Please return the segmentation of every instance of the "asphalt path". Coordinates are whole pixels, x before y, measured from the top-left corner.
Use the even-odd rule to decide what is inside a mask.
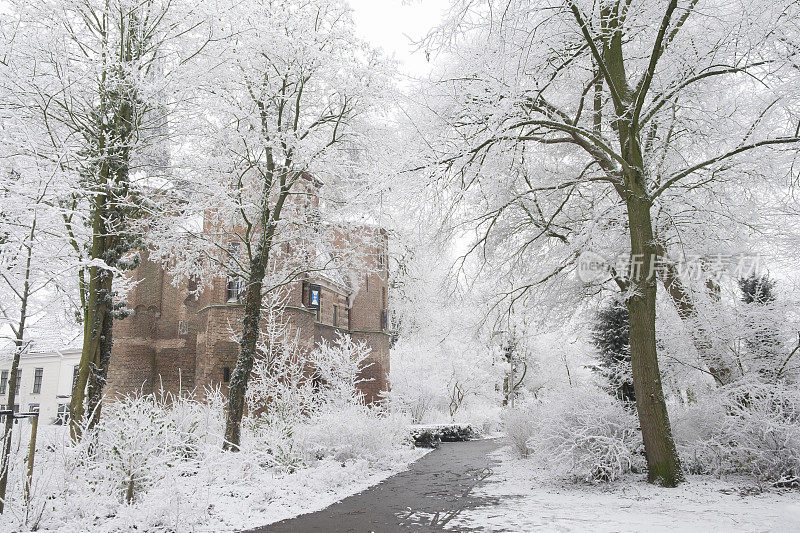
[[[463,510],[498,503],[489,498],[476,496],[473,489],[490,479],[495,461],[486,455],[502,445],[495,438],[463,442],[445,443],[410,466],[409,470],[390,477],[379,484],[358,494],[351,496],[320,511],[289,519],[256,529],[251,533],[366,533],[425,532],[446,531],[449,522]],[[480,527],[466,528],[462,524],[457,531],[480,531]]]

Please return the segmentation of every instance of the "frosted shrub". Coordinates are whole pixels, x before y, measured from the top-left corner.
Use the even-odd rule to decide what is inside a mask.
[[[519,405],[514,408],[509,408],[504,410],[501,415],[502,425],[506,438],[515,454],[522,458],[528,457],[532,451],[528,444],[533,435],[534,430],[536,425],[532,418],[536,416],[534,408],[527,404]]]
[[[270,306],[265,314],[259,340],[259,355],[255,362],[246,395],[249,411],[258,414],[268,411],[270,420],[277,418],[290,425],[303,420],[314,410],[317,401],[312,380],[310,375],[312,364],[307,353],[299,345],[299,335],[297,331],[292,332],[288,326],[288,321],[279,310]]]
[[[341,462],[359,459],[365,460],[372,464],[390,463],[394,458],[394,453],[408,443],[407,418],[381,409],[368,407],[358,404],[326,406],[312,420],[296,429],[298,441],[308,460],[330,458]]]
[[[363,371],[371,365],[365,362],[371,353],[371,349],[364,341],[353,341],[349,335],[342,334],[337,331],[337,337],[332,344],[323,339],[311,353],[309,358],[322,385],[321,391],[322,401],[328,403],[358,404],[363,402],[362,395],[357,386],[364,381],[360,376]]]
[[[372,463],[391,461],[393,453],[403,446],[408,439],[406,428],[408,420],[404,417],[381,408],[366,406],[358,387],[362,380],[359,376],[367,366],[366,362],[371,350],[364,342],[355,342],[347,335],[339,335],[331,345],[324,340],[309,356],[320,382],[320,388],[317,408],[306,421],[295,429],[297,441],[307,459],[332,458],[339,461],[362,459]]]
[[[740,383],[717,390],[688,405],[674,407],[673,412],[676,442],[684,462],[691,471],[698,473],[745,473],[757,476],[760,480],[782,485],[800,485],[800,392],[796,387],[755,382]]]
[[[530,403],[515,416],[510,416],[508,426],[516,429],[519,433],[515,438],[518,443],[527,430],[530,435],[525,445],[531,459],[560,475],[574,476],[587,481],[611,481],[626,473],[642,471],[644,467],[643,449],[637,416],[625,409],[620,402],[603,391],[592,387],[588,388],[562,390]],[[529,417],[530,428],[524,426],[524,417]]]
[[[274,468],[281,472],[291,473],[304,466],[304,460],[302,451],[296,443],[295,434],[296,427],[301,423],[293,411],[288,413],[280,411],[270,411],[269,415],[263,415],[256,418],[247,420],[250,424],[251,439],[260,456],[259,464],[265,468]]]
[[[203,409],[192,399],[162,395],[158,398],[154,395],[142,396],[129,396],[111,404],[106,408],[100,423],[91,438],[96,439],[96,452],[89,457],[96,469],[102,469],[106,480],[111,484],[112,490],[124,496],[126,502],[132,502],[138,492],[151,486],[166,475],[168,469],[174,467],[180,462],[195,458],[198,450]]]
[[[411,424],[419,424],[426,420],[430,414],[436,413],[444,410],[444,402],[442,392],[423,380],[410,386],[404,387],[396,387],[394,381],[392,390],[387,394],[387,398],[394,409],[403,411],[408,413],[411,419]]]

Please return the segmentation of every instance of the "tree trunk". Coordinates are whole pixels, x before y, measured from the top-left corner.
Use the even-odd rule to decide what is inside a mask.
[[[627,299],[630,321],[630,340],[631,362],[637,410],[641,428],[648,468],[648,481],[668,487],[675,487],[684,479],[673,438],[661,382],[657,356],[655,330],[656,306],[655,247],[649,201],[643,191],[635,186],[627,198],[627,207],[630,231],[631,251],[631,281],[634,294]]]
[[[225,440],[223,444],[223,450],[238,451],[240,446],[241,430],[241,423],[244,411],[245,396],[256,353],[262,307],[262,290],[266,269],[266,259],[269,252],[269,243],[262,242],[251,263],[250,274],[245,294],[245,305],[242,334],[240,342],[240,350],[235,368],[231,376],[226,414]]]
[[[70,404],[70,433],[74,442],[80,440],[84,423],[86,391],[92,369],[96,363],[100,361],[101,339],[105,326],[105,320],[108,315],[112,273],[92,265],[88,270],[89,280],[86,292],[86,305],[84,321],[83,343],[78,376],[73,388]],[[99,260],[105,256],[105,225],[103,219],[106,201],[104,194],[96,194],[93,205],[92,247],[90,258]]]
[[[0,514],[3,514],[10,465],[13,423],[14,424],[13,409],[16,398],[17,375],[21,354],[23,350],[23,343],[19,340],[14,351],[8,384],[7,408],[13,412],[5,417],[3,440],[2,458],[0,456]]]
[[[88,428],[93,428],[100,419],[102,405],[101,401],[107,379],[107,375],[113,346],[113,327],[114,319],[112,309],[112,303],[108,302],[105,307],[99,343],[99,348],[97,352],[98,360],[92,362],[89,378],[87,394],[87,410],[89,414]],[[104,281],[103,293],[108,294],[107,298],[111,299],[112,279],[110,273]]]
[[[20,304],[20,317],[16,329],[15,348],[8,383],[7,407],[12,413],[5,417],[2,446],[2,456],[0,456],[0,514],[3,514],[8,480],[8,475],[10,467],[12,434],[14,420],[13,411],[16,400],[16,389],[18,385],[17,377],[21,356],[25,346],[25,330],[27,319],[27,310],[31,289],[30,284],[34,242],[34,237],[36,230],[37,220],[35,216],[30,229],[27,250],[25,273]]]
[[[288,197],[292,181],[287,185],[287,173],[282,173],[280,180],[280,186],[274,208],[270,209],[269,201],[273,182],[274,170],[270,170],[266,179],[262,201],[262,223],[263,231],[250,264],[250,270],[245,295],[245,305],[242,334],[240,342],[240,352],[237,359],[237,363],[230,380],[226,417],[225,439],[223,443],[223,450],[238,451],[240,446],[241,424],[244,412],[245,394],[254,363],[260,330],[260,323],[263,301],[263,285],[277,224],[280,219],[284,203]]]

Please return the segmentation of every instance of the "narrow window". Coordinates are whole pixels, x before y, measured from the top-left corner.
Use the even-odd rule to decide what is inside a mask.
[[[61,403],[63,404],[58,404],[57,410],[56,421],[55,423],[58,425],[63,425],[68,421],[69,417],[69,404]]]
[[[229,277],[227,285],[227,290],[226,294],[227,302],[237,302],[240,300],[242,292],[242,280],[238,277]]]
[[[230,380],[230,367],[223,367],[223,382],[228,383]]]
[[[369,292],[369,274],[366,274],[365,279],[365,288],[366,292]]]
[[[386,308],[387,307],[387,303],[386,288],[384,287],[382,287],[382,304],[383,308]]]
[[[35,368],[34,380],[32,394],[41,394],[41,389],[43,377],[43,368]]]
[[[243,284],[241,278],[237,275],[229,275],[228,278],[226,290],[226,302],[237,302],[240,300],[242,291]],[[238,257],[240,254],[241,246],[241,242],[237,241],[231,241],[228,246],[228,266],[231,271],[235,272],[238,268]]]
[[[20,408],[19,404],[14,404],[13,411],[14,414],[18,414],[20,410]]]
[[[3,370],[0,374],[0,394],[6,394],[7,386],[9,375],[9,371],[7,370]]]
[[[333,326],[338,327],[338,306],[334,305],[333,308]]]
[[[301,283],[301,302],[303,306],[308,307],[309,301],[309,284],[306,280]]]

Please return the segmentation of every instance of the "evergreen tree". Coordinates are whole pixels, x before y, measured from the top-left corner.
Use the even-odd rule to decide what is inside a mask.
[[[739,279],[739,286],[742,293],[742,302],[749,304],[755,303],[760,304],[767,304],[775,301],[776,299],[774,292],[776,282],[770,278],[768,274],[758,275],[752,273],[749,277]]]
[[[741,299],[750,308],[749,319],[745,342],[749,352],[755,361],[758,361],[759,371],[765,378],[770,378],[773,374],[775,364],[780,357],[781,345],[780,333],[774,322],[775,317],[769,306],[776,301],[775,287],[777,282],[770,278],[768,274],[758,275],[752,273],[749,277],[739,279],[739,286],[742,294]],[[767,313],[757,312],[763,310]]]
[[[616,300],[611,300],[600,309],[595,320],[591,335],[592,341],[598,352],[599,364],[595,369],[608,380],[608,392],[624,402],[633,404],[635,397],[631,369],[628,309],[624,304]]]

